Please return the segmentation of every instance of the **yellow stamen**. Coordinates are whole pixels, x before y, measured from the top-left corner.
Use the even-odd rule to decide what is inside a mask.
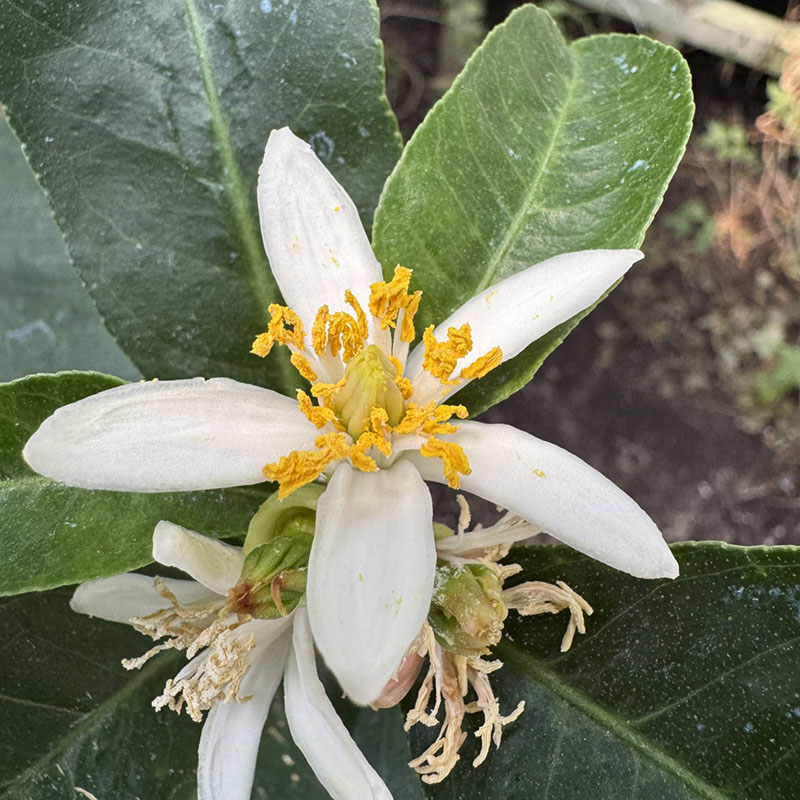
[[[386,457],[391,456],[392,451],[391,444],[385,437],[380,434],[372,432],[365,432],[359,436],[358,441],[350,447],[349,456],[353,466],[363,471],[377,471],[378,467],[374,459],[366,455],[366,450],[374,446]]]
[[[329,309],[327,305],[323,305],[318,310],[312,328],[312,345],[316,354],[320,356],[324,354],[327,346],[327,332],[329,317],[330,319]]]
[[[408,378],[399,374],[395,378],[395,382],[404,400],[408,400],[413,393],[413,386],[409,378]]]
[[[489,352],[475,360],[473,363],[466,367],[461,372],[461,377],[467,379],[482,378],[490,371],[494,369],[502,363],[502,351],[500,347],[494,347]]]
[[[401,340],[405,342],[410,342],[414,340],[416,334],[413,322],[415,316],[418,310],[422,295],[422,291],[416,291],[409,299],[405,307],[404,314],[401,326]]]
[[[369,331],[365,313],[355,297],[350,290],[346,290],[345,295],[346,302],[352,307],[356,314],[356,319],[360,336],[365,340],[368,336]]]
[[[345,384],[345,379],[343,378],[336,383],[330,383],[318,382],[311,387],[311,394],[317,398],[329,398],[340,390]]]
[[[460,405],[438,405],[434,400],[421,407],[410,401],[414,390],[410,379],[402,375],[402,362],[376,344],[367,345],[371,325],[379,322],[381,329],[395,328],[394,336],[407,343],[415,338],[414,319],[420,305],[421,291],[409,293],[411,270],[397,265],[392,280],[371,284],[368,310],[375,318],[372,323],[352,291],[345,291],[345,301],[351,310],[331,313],[328,306],[320,306],[311,328],[310,345],[327,368],[329,357],[340,357],[345,367],[344,377],[335,383],[321,382],[305,348],[302,321],[291,308],[271,304],[269,327],[253,342],[253,352],[265,357],[275,344],[288,345],[292,351],[291,361],[302,377],[311,384],[311,392],[297,391],[299,410],[319,429],[330,427],[333,431],[317,437],[315,450],[295,451],[264,467],[264,476],[280,483],[279,498],[319,477],[332,461],[348,457],[355,467],[369,472],[378,469],[376,458],[366,454],[373,448],[387,458],[391,457],[394,436],[419,436],[422,456],[442,459],[445,478],[452,488],[460,487],[460,475],[470,475],[469,461],[460,445],[442,438],[459,430],[451,418],[466,419],[468,410]],[[464,380],[483,377],[502,362],[502,350],[496,346],[454,375],[457,364],[471,352],[473,345],[470,324],[448,328],[445,341],[436,341],[433,325],[425,329],[423,369],[445,386],[454,386]]]
[[[370,426],[372,431],[381,436],[386,440],[388,446],[389,452],[384,454],[388,456],[391,454],[391,446],[388,440],[391,430],[389,423],[389,415],[387,410],[382,407],[374,407],[370,413]]]
[[[370,286],[370,294],[369,309],[373,316],[379,319],[381,328],[395,327],[397,318],[401,310],[406,310],[401,328],[401,340],[410,341],[414,338],[413,317],[417,310],[422,293],[418,291],[409,295],[408,290],[412,271],[405,267],[398,265],[395,269],[393,279],[388,282],[376,282]],[[410,331],[411,339],[405,336]]]
[[[330,408],[323,406],[317,406],[313,404],[311,399],[303,390],[298,390],[297,395],[298,403],[300,410],[306,417],[310,421],[318,428],[322,428],[326,425],[335,421],[336,417],[335,412]]]
[[[395,369],[397,374],[395,375],[394,380],[404,400],[409,399],[414,390],[410,380],[402,375],[403,367],[399,359],[393,356],[388,356],[388,359]]]
[[[275,342],[286,345],[291,343],[297,348],[302,350],[304,346],[304,338],[302,322],[298,314],[289,307],[271,304],[268,308],[271,318],[268,329]],[[292,326],[291,330],[285,326]]]
[[[459,444],[431,437],[420,447],[420,453],[425,457],[433,457],[442,459],[444,476],[449,486],[454,489],[460,488],[460,480],[459,473],[465,475],[471,474],[471,469],[465,453]]]
[[[296,352],[291,355],[291,362],[293,365],[304,379],[313,384],[317,381],[317,376],[306,357],[300,353]]]
[[[433,335],[434,326],[430,326],[423,332],[423,341],[425,349],[423,364],[423,368],[445,385],[453,385],[459,381],[449,379],[459,359],[468,354],[472,347],[471,329],[468,323],[456,328],[451,326],[447,332],[447,340],[439,343]]]
[[[458,426],[448,423],[448,421],[453,415],[460,419],[466,419],[468,415],[466,407],[462,405],[438,405],[434,410],[430,418],[424,422],[421,428],[423,433],[431,435],[437,435],[450,434],[454,433],[458,430]]]
[[[291,344],[301,351],[304,346],[304,338],[302,322],[298,314],[289,307],[272,304],[267,308],[270,316],[270,321],[266,332],[259,335],[254,342],[252,347],[251,352],[262,357],[267,355],[275,343],[285,345]]]
[[[251,348],[250,352],[263,358],[267,356],[270,352],[274,343],[272,336],[268,332],[264,332],[256,337]]]
[[[328,347],[331,354],[335,357],[342,351],[342,360],[347,363],[359,352],[364,348],[366,335],[362,334],[362,329],[358,321],[353,316],[346,312],[336,312],[330,316],[328,323]]]
[[[263,473],[268,480],[277,481],[279,485],[279,499],[283,499],[295,490],[319,477],[331,462],[344,458],[349,451],[346,435],[338,431],[318,436],[315,441],[316,450],[294,451],[283,457],[276,463],[268,464],[263,469]]]

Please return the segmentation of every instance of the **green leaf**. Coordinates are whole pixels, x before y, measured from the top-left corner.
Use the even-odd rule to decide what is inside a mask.
[[[165,681],[177,672],[184,660],[176,653],[159,654],[139,671],[125,672],[119,660],[143,653],[152,642],[125,625],[105,622],[71,612],[67,603],[71,592],[60,590],[0,599],[0,775],[0,800],[79,800],[78,786],[102,800],[195,800],[195,775],[200,725],[168,711],[155,712],[149,702],[162,691]],[[252,797],[312,800],[328,798],[290,737],[279,689],[263,734]],[[408,747],[397,710],[376,713],[339,703],[346,723],[398,800],[422,798],[416,778],[406,764]]]
[[[181,658],[174,653],[151,660],[139,672],[127,673],[119,663],[122,658],[142,654],[149,641],[127,626],[93,620],[70,611],[67,602],[71,592],[61,590],[29,596],[0,599],[0,731],[0,799],[11,800],[78,800],[77,786],[101,799],[132,800],[137,797],[164,800],[189,800],[194,797],[196,758],[199,728],[186,717],[154,712],[149,701],[160,693],[166,680],[180,668]]]
[[[132,379],[139,377],[136,369],[119,349],[106,329],[70,263],[63,240],[41,191],[8,124],[0,117],[0,285],[4,286],[0,300],[0,380],[5,381],[35,372],[52,372],[62,369],[97,369]]]
[[[55,375],[37,375],[0,385],[0,565],[0,595],[45,589],[131,570],[150,563],[154,524],[163,519],[215,536],[239,536],[245,533],[250,519],[266,496],[257,486],[216,491],[167,494],[134,494],[76,489],[59,484],[32,472],[20,457],[24,444],[45,418],[60,406],[122,383],[119,379],[97,373],[66,372]]]
[[[253,338],[265,328],[267,305],[280,299],[261,246],[254,196],[257,172],[270,129],[287,125],[309,142],[347,188],[366,220],[370,220],[376,197],[400,150],[399,136],[384,93],[377,7],[368,0],[279,0],[186,0],[166,5],[160,0],[89,0],[75,4],[0,0],[0,99],[50,200],[77,268],[113,335],[145,376],[167,378],[221,375],[287,389],[285,358],[263,361],[249,353]]]
[[[526,5],[488,36],[451,88],[416,131],[384,189],[375,217],[374,246],[387,274],[399,263],[414,269],[414,286],[423,290],[418,330],[441,320],[475,294],[502,279],[558,253],[585,249],[638,247],[659,204],[688,138],[693,108],[688,67],[677,51],[644,37],[614,34],[590,37],[568,46],[547,13]],[[474,414],[502,400],[528,382],[545,358],[578,322],[582,314],[560,326],[482,380],[475,381],[456,397]]]
[[[587,634],[577,636],[571,650],[561,655],[558,646],[566,624],[565,615],[530,618],[508,617],[507,636],[497,653],[506,665],[490,677],[505,714],[523,699],[527,707],[518,721],[505,728],[502,746],[477,770],[469,765],[478,749],[470,736],[455,772],[441,786],[425,788],[428,798],[501,797],[510,800],[544,796],[552,800],[754,800],[791,800],[797,796],[797,776],[800,764],[800,547],[742,548],[715,543],[681,544],[674,547],[682,575],[674,581],[644,581],[626,576],[563,547],[515,548],[511,558],[525,568],[518,580],[563,580],[592,604],[595,613],[587,619]],[[419,739],[411,750],[419,753]]]

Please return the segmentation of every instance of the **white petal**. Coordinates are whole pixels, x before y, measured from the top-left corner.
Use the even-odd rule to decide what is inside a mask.
[[[403,460],[388,470],[361,472],[341,462],[318,503],[316,529],[310,556],[307,595],[308,610],[317,647],[349,697],[358,704],[368,704],[381,692],[420,629],[428,613],[436,559],[432,526],[431,496],[416,468]]]
[[[462,445],[473,473],[460,479],[462,488],[494,502],[521,516],[568,545],[608,565],[642,578],[677,577],[678,566],[656,525],[634,501],[605,477],[575,456],[560,448],[507,425],[464,422],[452,439]],[[413,461],[427,480],[443,481],[441,461],[410,454],[405,457]]]
[[[198,800],[250,800],[251,791],[262,730],[273,698],[282,677],[291,641],[290,634],[288,630],[277,639],[271,638],[265,644],[257,639],[256,646],[250,654],[251,665],[242,681],[239,694],[250,699],[244,702],[235,701],[219,702],[213,706],[203,725],[198,755]]]
[[[294,400],[269,390],[222,378],[207,380],[197,378],[188,380],[135,383],[113,388],[60,408],[41,425],[25,446],[23,457],[36,472],[72,486],[99,489],[147,492],[198,490],[263,482],[262,467],[293,450],[312,448],[317,431],[300,413]]]
[[[259,173],[258,201],[262,235],[269,262],[287,304],[300,314],[307,336],[319,307],[325,303],[333,311],[349,309],[345,302],[345,290],[350,289],[366,311],[370,284],[382,280],[381,269],[372,251],[355,206],[350,198],[305,142],[296,137],[287,127],[271,132]]]
[[[464,367],[496,346],[501,348],[504,361],[518,355],[523,349],[561,323],[590,306],[602,296],[643,254],[637,250],[586,250],[558,255],[513,275],[489,288],[467,301],[435,329],[434,334],[438,341],[446,340],[448,328],[470,323],[473,342],[472,352],[458,362],[454,376]],[[424,351],[420,343],[409,356],[406,373],[414,384],[420,383]],[[426,380],[414,400],[422,405],[434,397],[428,396],[436,388]],[[445,397],[467,384],[462,383],[448,392]]]
[[[70,602],[73,611],[109,621],[129,623],[132,618],[146,616],[156,611],[170,607],[170,601],[161,595],[156,588],[153,577],[133,573],[129,573],[86,582],[77,587]],[[195,581],[168,579],[161,579],[181,604],[206,603],[217,599],[217,595]]]
[[[161,564],[174,567],[187,573],[197,581],[220,595],[226,595],[228,590],[237,583],[244,561],[241,548],[232,546],[184,528],[167,521],[160,521],[156,526],[153,538],[153,558]]]
[[[334,800],[391,800],[391,794],[381,779],[365,758],[340,719],[327,696],[317,674],[310,628],[305,609],[299,609],[296,614],[293,641],[293,652],[289,657],[284,684],[286,716],[293,739],[306,758],[318,779]]]

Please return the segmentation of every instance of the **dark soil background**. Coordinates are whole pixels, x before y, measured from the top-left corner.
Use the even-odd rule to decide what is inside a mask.
[[[645,242],[646,259],[568,338],[525,389],[487,413],[484,420],[509,423],[563,446],[597,468],[634,497],[658,523],[669,540],[721,539],[740,544],[800,544],[800,420],[797,391],[791,386],[775,407],[755,408],[747,392],[771,364],[754,356],[749,340],[779,311],[787,343],[799,343],[800,278],[782,265],[797,257],[797,247],[767,239],[753,245],[763,207],[747,194],[762,181],[761,164],[742,168],[704,149],[699,138],[712,119],[740,125],[757,148],[755,121],[767,102],[767,77],[700,51],[683,49],[693,74],[697,111],[692,141]],[[410,3],[381,1],[382,33],[386,46],[389,96],[407,138],[456,73],[473,46],[518,4],[420,0]],[[543,4],[562,13],[559,21],[572,39],[594,30],[634,31],[628,24],[560,2]],[[700,247],[683,231],[678,236],[674,218],[691,198],[699,198],[716,225],[712,245]],[[785,2],[761,3],[763,9],[780,15],[787,10]],[[777,224],[798,226],[798,207]],[[447,19],[459,26],[456,31],[446,29]],[[486,520],[487,509],[475,515]],[[462,17],[452,13],[460,5]]]

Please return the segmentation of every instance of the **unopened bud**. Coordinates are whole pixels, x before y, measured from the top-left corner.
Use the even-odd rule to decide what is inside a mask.
[[[334,398],[334,410],[354,440],[369,429],[371,412],[375,408],[383,408],[387,413],[389,425],[394,426],[400,422],[405,412],[405,406],[402,394],[395,381],[397,370],[380,348],[375,345],[369,345],[350,360],[344,374],[345,384]]]
[[[277,492],[272,495],[260,507],[250,522],[242,553],[246,556],[257,547],[281,536],[291,536],[297,533],[305,533],[313,536],[315,524],[317,502],[324,489],[321,485],[312,483],[298,488],[282,501],[279,500]]]
[[[498,643],[502,635],[503,623],[508,613],[503,601],[501,584],[496,574],[488,567],[478,564],[455,565],[449,564],[437,568],[431,607],[428,618],[437,640],[442,647],[460,655],[470,656],[487,654],[490,647]]]

